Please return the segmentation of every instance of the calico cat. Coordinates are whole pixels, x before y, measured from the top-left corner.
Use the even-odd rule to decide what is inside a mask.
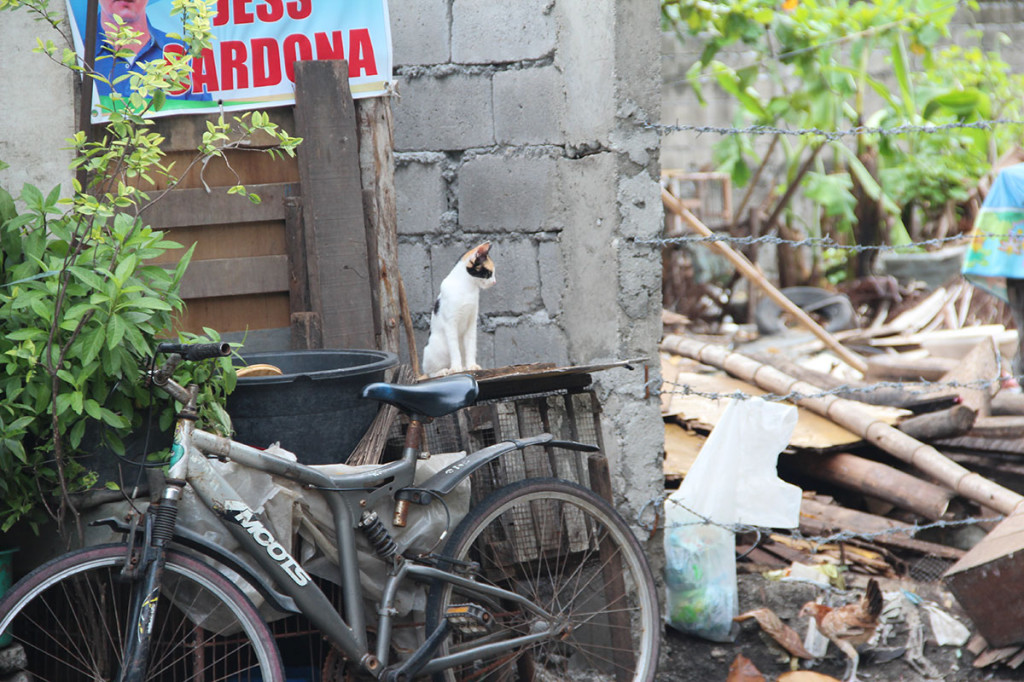
[[[488,254],[491,248],[490,242],[485,242],[464,254],[441,283],[440,290],[432,311],[429,338],[423,354],[423,372],[429,376],[440,376],[467,370],[481,369],[476,361],[476,339],[479,292],[496,284],[495,267]]]

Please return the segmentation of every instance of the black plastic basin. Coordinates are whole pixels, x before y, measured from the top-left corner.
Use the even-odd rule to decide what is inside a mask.
[[[240,377],[235,392],[228,397],[227,408],[236,431],[234,439],[263,449],[276,441],[285,449],[295,453],[300,463],[321,464],[345,462],[372,422],[378,409],[378,403],[358,397],[362,387],[369,383],[384,380],[386,370],[399,364],[396,354],[374,350],[306,350],[257,353],[242,356],[246,364],[269,364],[280,368],[283,374],[279,376]]]

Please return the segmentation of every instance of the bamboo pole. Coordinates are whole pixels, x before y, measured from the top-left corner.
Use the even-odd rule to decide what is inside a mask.
[[[1010,514],[1024,503],[1024,497],[955,463],[933,447],[919,441],[878,419],[860,403],[830,395],[797,399],[793,402],[833,421],[901,460],[913,466],[958,494],[983,506],[1003,514]],[[798,380],[774,368],[723,347],[669,334],[662,340],[661,349],[722,369],[738,378],[780,395],[795,393],[810,395],[821,394],[820,388]]]
[[[920,479],[893,467],[848,453],[828,454],[795,454],[780,459],[780,466],[790,466],[807,476],[826,481],[847,489],[854,490],[933,520],[939,520],[945,516],[954,493],[946,488]]]
[[[787,298],[781,291],[769,282],[745,256],[722,242],[711,242],[710,246],[732,262],[738,270],[763,290],[781,308],[794,316],[797,320],[837,354],[841,359],[853,368],[863,373],[867,370],[867,363],[862,358],[843,346],[804,311]],[[708,237],[713,236],[712,231],[682,205],[680,201],[662,187],[662,199],[666,209],[679,216],[701,235]]]

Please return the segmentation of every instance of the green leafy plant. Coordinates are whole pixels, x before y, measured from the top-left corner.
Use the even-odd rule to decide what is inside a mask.
[[[771,145],[753,145],[748,135],[725,136],[715,149],[716,166],[730,173],[735,184],[742,187],[783,156],[773,223],[763,229],[778,229],[782,236],[829,236],[844,244],[888,244],[946,236],[938,217],[951,214],[999,154],[1015,143],[1016,127],[966,125],[999,117],[1019,117],[1024,84],[996,54],[969,47],[938,49],[958,4],[945,0],[785,0],[661,0],[663,22],[683,40],[699,40],[704,47],[687,78],[699,99],[710,81],[734,99],[737,126],[758,125],[776,129],[810,131],[799,136],[779,134]],[[791,199],[791,184],[821,210],[809,220],[782,201]],[[867,251],[850,264],[848,274],[867,274]],[[724,50],[739,44],[750,57],[723,59]],[[895,135],[875,130],[908,130]],[[779,267],[788,276],[797,269]],[[919,211],[922,225],[912,219]],[[746,65],[730,65],[740,58]]]
[[[178,289],[193,252],[190,247],[172,269],[151,263],[169,250],[182,247],[147,225],[143,216],[194,166],[247,144],[254,134],[268,135],[276,142],[267,149],[274,155],[293,155],[300,139],[289,136],[260,111],[211,122],[193,161],[181,170],[164,163],[163,140],[145,115],[166,103],[166,95],[187,79],[190,65],[185,58],[150,61],[144,74],[131,74],[129,96],[113,94],[109,104],[101,104],[110,120],[101,139],[92,140],[82,131],[69,140],[77,153],[73,166],[78,172],[70,196],[61,197],[60,186],[46,193],[28,184],[15,194],[0,187],[0,428],[0,532],[21,521],[36,529],[48,516],[63,528],[68,512],[78,517],[71,494],[97,484],[97,475],[78,462],[81,454],[97,444],[88,442],[89,424],[101,424],[105,444],[118,454],[124,451],[123,435],[140,426],[151,397],[143,379],[158,339],[169,335],[184,305]],[[230,426],[221,404],[236,379],[228,358],[183,366],[180,379],[201,381],[208,410],[200,415],[207,426],[227,434]],[[0,0],[0,10],[26,10],[59,33],[67,47],[60,48],[51,40],[39,40],[37,51],[92,80],[105,76],[79,63],[57,12],[51,11],[47,0]],[[193,54],[211,44],[210,21],[215,0],[172,0],[172,13],[182,16],[182,36]],[[173,417],[173,406],[159,396],[159,423],[166,427]],[[129,27],[115,29],[113,41],[123,45],[137,37]],[[205,330],[207,339],[182,334],[183,340],[220,340],[215,330]],[[230,192],[260,201],[239,183]],[[159,181],[167,190],[147,190]]]

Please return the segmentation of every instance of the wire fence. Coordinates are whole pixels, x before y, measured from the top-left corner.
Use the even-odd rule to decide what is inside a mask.
[[[984,390],[1003,385],[1010,379],[1020,382],[1024,377],[1009,375],[998,379],[966,381],[923,381],[915,382],[885,381],[873,382],[868,385],[857,385],[845,384],[832,388],[809,393],[794,391],[784,394],[766,393],[756,395],[742,391],[715,392],[701,391],[683,382],[661,379],[649,381],[644,387],[653,394],[662,395],[696,396],[712,400],[744,400],[756,398],[771,402],[798,402],[803,400],[833,397],[847,398],[870,394],[883,389],[897,389],[910,395],[923,396],[933,396],[942,391],[969,390]],[[670,390],[665,390],[664,385],[672,386]]]
[[[779,530],[741,524],[723,525],[703,516],[667,494],[647,501],[637,514],[635,524],[651,533],[661,529],[667,532],[678,526],[714,524],[738,535],[753,533],[760,539],[772,533],[787,533],[792,537],[806,542],[811,550],[844,543],[885,541],[889,536],[912,538],[923,533],[940,533],[966,527],[995,524],[1003,520],[1004,516],[980,515],[907,524],[871,532],[844,529],[828,534],[804,535],[799,529]],[[902,391],[909,396],[928,396],[959,391],[985,391],[991,394],[994,390],[1024,384],[1024,376],[1013,374],[1002,357],[996,354],[995,376],[971,381],[944,380],[882,381],[848,382],[814,391],[794,390],[784,394],[772,393],[755,394],[744,391],[705,391],[688,384],[685,380],[653,379],[644,386],[649,393],[664,396],[695,396],[709,400],[747,400],[755,397],[769,401],[798,403],[805,400],[839,397],[856,400],[882,390]],[[856,253],[918,252],[993,238],[1024,252],[1024,233],[1018,236],[972,231],[895,244],[845,244],[831,237],[784,238],[773,229],[762,235],[737,235],[721,232],[710,235],[687,234],[633,239],[635,246],[660,250],[696,244],[726,244],[737,248],[767,246],[841,251]],[[993,119],[970,122],[956,122],[940,125],[904,125],[888,127],[857,126],[842,130],[754,125],[745,127],[641,122],[642,127],[664,136],[686,133],[697,135],[789,136],[810,137],[825,143],[872,135],[882,137],[947,133],[952,131],[991,130],[998,126],[1024,126],[1024,120]],[[694,521],[665,525],[667,505],[678,505],[687,511]],[[943,560],[935,578],[939,577],[949,562]],[[721,222],[733,225],[739,224],[727,217]],[[683,178],[680,187],[689,181]],[[925,553],[924,561],[932,556]]]
[[[857,126],[842,130],[829,130],[817,128],[786,128],[763,125],[753,125],[741,128],[726,126],[716,126],[685,124],[665,124],[645,122],[641,123],[643,128],[656,131],[661,135],[684,132],[703,134],[760,136],[773,135],[819,137],[827,141],[833,141],[866,135],[895,136],[920,133],[931,134],[955,130],[989,130],[1001,125],[1024,126],[1024,121],[1013,119],[990,119],[970,122],[956,122],[934,125],[906,125],[886,127]]]

